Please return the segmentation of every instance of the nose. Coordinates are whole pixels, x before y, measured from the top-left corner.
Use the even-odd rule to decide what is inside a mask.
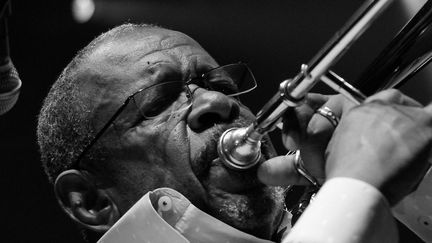
[[[228,123],[232,121],[239,116],[239,112],[240,108],[238,102],[234,99],[216,91],[210,91],[200,88],[194,89],[194,97],[190,113],[188,114],[187,121],[190,128],[195,131],[201,131],[207,129],[215,124],[222,123]]]

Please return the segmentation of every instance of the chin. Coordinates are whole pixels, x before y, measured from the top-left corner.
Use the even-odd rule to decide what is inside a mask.
[[[227,224],[242,231],[263,239],[270,239],[277,229],[283,216],[284,194],[284,189],[280,187],[270,187],[263,184],[258,180],[256,173],[256,167],[246,170],[238,171],[227,168],[219,157],[217,151],[217,143],[221,134],[229,127],[223,126],[215,126],[215,128],[207,131],[206,136],[200,135],[204,138],[198,139],[190,138],[190,141],[202,141],[202,144],[194,142],[191,146],[191,165],[194,175],[201,184],[205,195],[202,195],[204,204],[200,207],[205,212]],[[276,154],[270,141],[267,136],[263,141],[261,149],[263,155],[260,162],[262,162],[276,155]],[[244,124],[238,123],[231,126],[236,125],[240,126]]]
[[[263,239],[270,239],[275,232],[277,230],[283,216],[284,193],[282,187],[264,187],[255,188],[239,194],[228,193],[215,188],[209,190],[210,196],[209,204],[210,214],[214,217],[242,231]]]

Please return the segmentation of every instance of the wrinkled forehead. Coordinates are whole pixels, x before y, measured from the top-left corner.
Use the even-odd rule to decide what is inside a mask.
[[[177,64],[184,69],[189,68],[191,60],[198,58],[196,61],[215,63],[213,59],[209,55],[198,43],[188,36],[179,32],[157,28],[132,32],[125,35],[119,36],[103,44],[94,51],[92,56],[100,61],[109,65],[113,65],[123,67],[131,67],[131,65],[138,64],[141,68],[158,62],[169,61]]]
[[[91,80],[88,84],[87,91],[96,107],[96,113],[112,114],[113,110],[117,107],[131,94],[135,91],[150,84],[152,72],[148,72],[162,63],[170,65],[174,67],[185,76],[194,71],[205,68],[209,69],[217,66],[217,64],[211,56],[195,41],[186,35],[179,32],[157,28],[143,31],[138,31],[115,37],[103,43],[94,50],[88,59],[87,72],[87,79]]]
[[[91,69],[105,78],[98,79],[100,88],[114,89],[117,93],[121,90],[129,94],[145,85],[145,84],[150,73],[149,69],[160,63],[166,63],[173,66],[186,76],[198,67],[208,66],[208,68],[216,67],[217,63],[213,59],[198,43],[188,36],[180,32],[157,28],[140,30],[117,36],[99,46],[89,58],[93,67]]]
[[[148,69],[159,63],[168,63],[172,65],[186,76],[200,66],[216,67],[217,63],[213,59],[198,43],[188,36],[179,32],[158,28],[152,28],[132,32],[114,37],[98,46],[89,57],[89,70],[102,77],[96,81],[99,88],[110,88],[115,89],[118,94],[120,90],[130,94],[132,90],[142,87],[147,76],[149,76]]]

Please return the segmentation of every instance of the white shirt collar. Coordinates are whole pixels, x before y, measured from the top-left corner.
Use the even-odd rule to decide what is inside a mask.
[[[169,188],[161,188],[153,191],[149,192],[144,196],[127,212],[103,236],[98,242],[101,243],[120,242],[127,243],[158,242],[204,242],[209,243],[232,242],[265,243],[271,243],[272,241],[261,239],[238,230],[216,219],[197,208],[186,198],[178,192]],[[284,224],[289,224],[289,217],[285,217]]]

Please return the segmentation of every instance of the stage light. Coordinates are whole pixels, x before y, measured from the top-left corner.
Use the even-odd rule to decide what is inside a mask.
[[[93,15],[95,11],[95,4],[93,0],[73,0],[72,5],[72,13],[75,20],[79,23],[84,23],[90,20]]]

